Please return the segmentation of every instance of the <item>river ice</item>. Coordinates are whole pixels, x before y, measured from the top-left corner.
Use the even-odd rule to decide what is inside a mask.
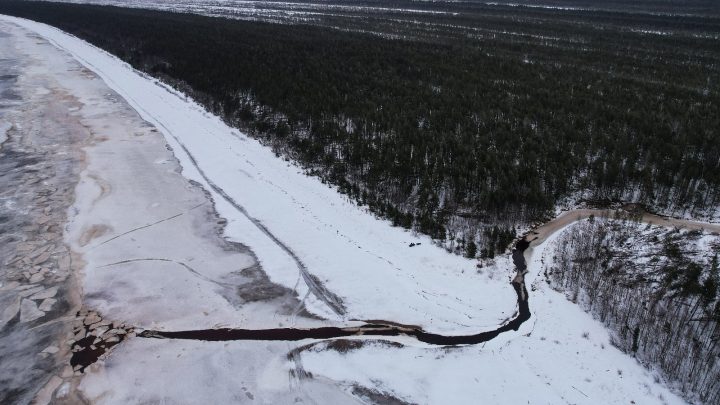
[[[186,98],[84,42],[46,25],[8,17],[0,17],[38,68],[54,75],[83,104],[77,111],[94,136],[85,148],[86,158],[65,238],[84,261],[83,303],[110,318],[141,327],[169,330],[229,326],[256,328],[287,325],[352,324],[354,319],[382,319],[423,326],[426,330],[450,334],[474,333],[496,327],[516,311],[515,294],[509,283],[513,267],[507,254],[479,273],[472,261],[446,253],[426,239],[377,219],[293,165],[279,159],[256,141],[230,128]],[[403,401],[413,403],[683,403],[638,363],[611,346],[604,327],[546,285],[538,273],[543,256],[555,239],[551,237],[528,252],[531,319],[520,328],[483,345],[449,348],[432,347],[404,337],[381,339],[358,338],[364,343],[330,342],[203,342],[131,338],[116,347],[110,355],[79,377],[79,392],[93,403],[345,403]],[[253,287],[263,286],[264,295],[252,296]],[[338,307],[329,306],[327,298],[336,296]],[[298,260],[313,278],[303,277]]]
[[[388,221],[379,220],[315,178],[304,175],[301,169],[280,159],[257,141],[228,127],[218,118],[209,114],[192,101],[139,73],[116,58],[76,38],[48,26],[27,21],[13,20],[47,38],[69,53],[100,77],[147,121],[162,133],[182,167],[182,174],[208,191],[220,216],[228,220],[224,235],[231,240],[249,247],[272,282],[295,291],[310,312],[335,321],[376,319],[399,320],[406,324],[419,325],[429,331],[448,334],[460,334],[493,328],[512,316],[517,308],[514,291],[506,286],[513,272],[508,258],[499,258],[497,266],[478,273],[473,261],[447,253],[428,238],[390,225]],[[345,312],[337,313],[308,288],[307,278],[302,276],[296,258],[300,260],[317,284],[341,300]],[[117,233],[149,222],[139,222],[114,228]],[[90,184],[87,189],[79,191],[81,196],[95,192]],[[113,263],[105,260],[94,265]]]

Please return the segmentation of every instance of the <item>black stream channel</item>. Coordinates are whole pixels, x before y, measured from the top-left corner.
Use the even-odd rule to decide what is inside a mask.
[[[512,330],[517,331],[522,324],[529,319],[531,315],[528,303],[528,295],[524,282],[524,275],[527,271],[527,265],[524,258],[524,252],[531,243],[524,238],[517,242],[513,250],[512,255],[517,274],[511,283],[517,294],[518,306],[518,313],[512,320],[494,330],[471,335],[449,336],[431,333],[415,327],[405,326],[394,323],[378,321],[355,327],[324,327],[308,329],[286,328],[264,329],[257,330],[232,328],[178,331],[162,331],[146,330],[141,332],[136,336],[146,338],[177,339],[212,341],[255,340],[270,341],[296,341],[306,339],[327,339],[352,336],[395,336],[402,335],[411,336],[422,342],[430,344],[447,346],[477,344],[489,341],[502,333]]]

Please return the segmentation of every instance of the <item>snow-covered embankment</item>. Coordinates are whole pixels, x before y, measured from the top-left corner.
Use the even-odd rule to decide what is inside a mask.
[[[296,290],[310,311],[334,320],[369,319],[401,320],[407,324],[416,324],[434,332],[457,334],[493,328],[516,312],[516,296],[507,283],[512,270],[511,263],[500,260],[498,275],[491,271],[478,275],[472,261],[448,254],[425,237],[416,235],[375,218],[314,178],[305,176],[300,168],[279,159],[268,149],[228,126],[193,102],[165,86],[138,72],[105,52],[50,26],[22,19],[3,17],[37,33],[68,52],[84,65],[96,73],[148,121],[161,130],[182,165],[184,176],[201,184],[213,197],[220,215],[229,221],[225,231],[229,238],[250,247],[273,282]],[[327,304],[327,295],[310,293],[308,286],[314,283],[340,299],[344,311],[334,311]],[[312,279],[301,273],[300,264],[305,266]],[[409,248],[411,242],[423,244]]]

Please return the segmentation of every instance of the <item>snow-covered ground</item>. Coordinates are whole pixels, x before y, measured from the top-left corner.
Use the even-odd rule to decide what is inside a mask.
[[[171,403],[195,403],[199,401],[219,403],[249,402],[248,392],[256,403],[289,403],[298,399],[312,403],[356,403],[357,398],[373,398],[378,401],[397,399],[410,403],[429,404],[455,403],[512,404],[681,404],[686,403],[666,388],[654,374],[610,344],[610,337],[603,325],[548,286],[540,272],[547,255],[554,251],[561,229],[532,251],[527,279],[531,286],[530,300],[533,317],[516,333],[505,334],[483,345],[448,348],[432,347],[404,337],[384,339],[356,338],[357,346],[336,341],[312,342],[214,342],[133,340],[120,347],[102,368],[86,377],[81,387],[89,397],[105,403],[126,403],[149,399]],[[177,384],[176,381],[193,381],[199,384]],[[294,356],[280,355],[294,351],[298,353]],[[157,376],[168,377],[158,382]]]
[[[356,345],[336,341],[288,343],[282,342],[214,342],[133,340],[120,347],[102,368],[86,377],[81,387],[90,398],[102,399],[106,403],[126,403],[149,399],[171,403],[193,403],[200,401],[223,403],[249,401],[248,392],[256,403],[287,403],[299,399],[313,403],[355,403],[358,398],[366,398],[369,402],[396,399],[409,403],[430,404],[454,403],[513,404],[681,404],[686,403],[666,388],[654,374],[610,344],[610,337],[603,325],[548,286],[540,272],[564,227],[531,251],[527,280],[531,287],[530,300],[533,317],[516,333],[505,334],[483,345],[448,348],[432,347],[404,337],[384,339],[355,338]],[[160,374],[171,381],[195,381],[201,384],[179,384],[156,380]],[[293,356],[280,355],[294,351],[299,354]],[[137,363],[129,363],[126,359],[136,359]]]
[[[270,327],[296,319],[278,310],[284,302],[232,302],[224,288],[248,282],[242,270],[260,265],[271,281],[297,293],[282,298],[304,299],[309,309],[336,324],[354,319],[385,319],[450,334],[473,333],[493,328],[516,311],[515,293],[507,283],[513,268],[508,256],[498,259],[497,266],[478,274],[472,261],[448,254],[425,238],[393,227],[353,205],[331,189],[202,110],[197,105],[96,48],[46,25],[2,16],[1,20],[24,27],[15,29],[25,52],[43,62],[34,69],[68,70],[62,82],[84,106],[70,113],[84,114],[95,140],[87,146],[88,166],[82,175],[67,237],[85,260],[84,300],[100,307],[101,312],[159,329],[211,327],[220,322],[227,326]],[[528,250],[531,319],[519,331],[506,333],[483,345],[448,348],[433,347],[405,337],[392,338],[393,344],[382,343],[382,339],[362,337],[359,347],[335,341],[269,342],[202,342],[131,338],[116,347],[103,364],[90,368],[78,387],[91,402],[113,404],[138,403],[356,403],[360,397],[385,397],[420,403],[639,403],[683,403],[634,360],[613,347],[603,325],[547,286],[539,272],[546,252],[551,252],[558,233],[555,227],[544,234],[545,242]],[[228,220],[224,236],[250,247],[250,251],[226,244],[215,233],[217,220],[199,188],[177,175],[177,157],[184,176],[199,183],[213,199],[219,215]],[[67,52],[93,72],[87,71],[50,52],[52,48],[28,32],[37,33]],[[343,301],[338,315],[321,297],[332,302],[334,294]],[[95,77],[95,73],[129,103],[139,116]],[[303,326],[322,322],[303,317]],[[161,130],[164,139],[141,119]],[[308,283],[318,290],[312,295]],[[173,151],[164,150],[165,140]],[[408,243],[423,243],[410,249]]]
[[[492,328],[512,316],[517,307],[514,291],[507,284],[513,268],[507,259],[500,259],[496,269],[478,273],[473,261],[447,253],[432,244],[430,239],[390,225],[387,221],[378,220],[317,179],[305,176],[299,168],[278,158],[258,142],[227,126],[219,119],[176,92],[144,76],[105,52],[54,28],[26,20],[8,19],[45,37],[96,73],[149,122],[162,132],[182,166],[184,176],[201,184],[212,196],[221,217],[229,219],[224,235],[251,248],[271,281],[296,291],[311,312],[333,320],[381,319],[419,325],[433,332],[463,334]],[[333,295],[339,297],[345,310],[335,312],[322,300],[331,301]],[[308,281],[321,287],[318,295],[310,292]],[[323,289],[329,292],[330,300],[323,296]],[[422,244],[411,248],[409,243]]]
[[[654,374],[646,370],[637,362],[611,345],[609,335],[602,324],[547,285],[541,272],[546,255],[553,251],[560,231],[553,234],[531,252],[526,283],[531,286],[530,303],[532,318],[515,334],[504,334],[484,345],[455,348],[399,347],[372,345],[345,353],[323,349],[321,345],[304,351],[301,357],[304,369],[316,377],[329,378],[350,389],[354,385],[373,388],[414,403],[562,404],[655,404],[678,404],[684,401],[657,382]]]

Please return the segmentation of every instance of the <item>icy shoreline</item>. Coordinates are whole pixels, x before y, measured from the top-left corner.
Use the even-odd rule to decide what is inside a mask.
[[[428,237],[418,236],[373,217],[316,179],[305,176],[299,168],[281,160],[258,142],[228,127],[219,119],[167,87],[142,75],[112,56],[78,39],[46,25],[16,18],[2,17],[42,35],[95,72],[149,122],[155,125],[165,136],[182,166],[184,176],[199,183],[210,192],[220,215],[229,220],[224,235],[251,248],[273,282],[296,291],[311,312],[332,320],[374,319],[401,320],[436,333],[463,334],[470,330],[486,330],[501,324],[517,310],[514,292],[506,285],[513,272],[509,258],[499,258],[497,266],[478,275],[473,261],[453,255],[434,245]],[[259,222],[276,238],[291,249],[319,282],[342,300],[347,312],[340,317],[310,292],[294,259],[254,222]],[[242,206],[248,215],[238,211],[233,202]],[[409,243],[422,244],[409,248]],[[228,195],[218,193],[218,188]]]
[[[295,290],[301,300],[308,292],[294,260],[250,219],[254,218],[289,247],[328,290],[339,295],[347,309],[346,319],[363,316],[412,323],[450,335],[492,329],[515,311],[515,295],[508,283],[513,268],[508,256],[499,259],[497,268],[478,275],[471,261],[448,254],[425,239],[388,225],[342,199],[335,192],[277,158],[256,142],[233,131],[189,102],[100,51],[43,24],[12,20],[67,47],[88,66],[101,66],[100,75],[145,118],[166,132],[162,138],[90,71],[72,68],[68,85],[84,103],[85,124],[94,124],[95,141],[86,150],[89,157],[68,234],[77,250],[89,260],[85,269],[85,301],[98,305],[104,314],[167,330],[189,326],[219,327],[239,325],[255,329],[283,323],[338,324],[341,318],[311,296],[307,305],[331,319],[326,321],[296,316],[291,295],[281,295],[273,302],[231,302],[226,290],[248,282],[262,282],[260,290],[283,294]],[[366,395],[423,403],[514,403],[641,403],[654,402],[683,403],[635,361],[612,347],[606,330],[586,313],[546,286],[539,269],[563,228],[550,226],[543,244],[526,251],[532,317],[519,330],[476,346],[435,348],[400,335],[375,342],[363,337],[327,341],[275,342],[245,341],[221,342],[127,339],[83,377],[79,389],[91,402],[114,403],[160,402],[181,403],[292,402],[355,403]],[[185,175],[203,185],[228,223],[225,231],[236,241],[258,238],[248,242],[272,280],[290,283],[277,291],[253,262],[251,254],[216,236],[217,222],[202,190],[178,174],[177,157]],[[168,97],[186,107],[176,111],[161,109]],[[28,50],[51,49],[44,41],[29,41]],[[229,199],[248,210],[249,215],[240,214]],[[509,294],[512,303],[492,304]],[[424,243],[411,249],[406,246],[409,241]],[[294,207],[290,212],[278,212],[278,207]],[[145,97],[160,96],[148,106]],[[173,146],[172,152],[165,149],[165,140]],[[94,84],[81,83],[80,75]],[[50,57],[38,51],[36,57]]]

